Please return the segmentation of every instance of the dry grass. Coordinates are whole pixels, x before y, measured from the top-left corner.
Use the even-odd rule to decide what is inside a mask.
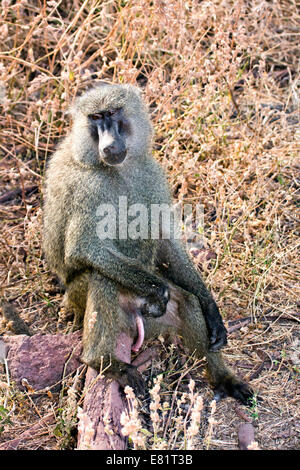
[[[298,449],[299,399],[297,392],[297,372],[299,368],[299,260],[299,145],[299,50],[300,16],[295,0],[184,1],[100,0],[71,1],[3,0],[0,21],[0,97],[2,110],[0,118],[1,190],[0,197],[15,189],[20,191],[0,205],[1,224],[0,279],[3,298],[16,303],[22,316],[35,332],[67,331],[70,325],[59,316],[61,295],[41,254],[41,211],[43,178],[46,160],[68,128],[67,108],[74,96],[98,78],[141,85],[151,110],[156,133],[155,156],[167,170],[175,200],[202,203],[204,210],[204,231],[195,261],[216,296],[226,322],[248,316],[252,323],[232,333],[227,355],[231,365],[240,365],[240,370],[260,392],[264,399],[255,416],[257,440],[262,449]],[[2,440],[14,436],[45,412],[63,405],[62,397],[42,397],[34,399],[34,407],[27,395],[12,390],[8,393],[4,390],[0,398],[0,422],[5,424]],[[236,431],[240,418],[231,399],[217,404],[209,449],[233,449],[237,446]],[[63,432],[54,432],[50,426],[42,436],[26,444],[25,448],[53,448],[61,446]],[[204,401],[198,447],[205,448],[207,441],[210,391],[201,380]],[[149,380],[167,369],[165,361],[171,359],[166,351],[149,373]],[[164,381],[171,403],[174,396],[173,378],[165,374]],[[10,425],[3,418],[4,402],[9,413]],[[32,193],[30,187],[37,187],[39,191]],[[253,375],[264,360],[264,366]],[[6,384],[4,372],[0,378]]]

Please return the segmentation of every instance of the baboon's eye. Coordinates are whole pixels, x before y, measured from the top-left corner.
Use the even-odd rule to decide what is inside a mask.
[[[107,111],[107,115],[109,116],[112,116],[116,114],[121,110],[119,109],[112,109],[114,110]]]
[[[104,119],[104,113],[96,113],[88,116],[93,120],[97,120]]]

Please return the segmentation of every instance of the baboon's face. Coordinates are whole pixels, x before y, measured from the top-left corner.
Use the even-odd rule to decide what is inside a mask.
[[[129,123],[126,119],[122,108],[112,109],[108,111],[102,111],[88,115],[89,126],[92,137],[97,141],[100,159],[109,165],[119,165],[125,160],[127,153],[127,143],[130,133],[130,127]]]
[[[113,166],[120,165],[125,161],[143,157],[150,148],[152,133],[152,129],[147,111],[143,103],[137,88],[129,85],[112,85],[107,84],[93,88],[88,91],[77,100],[73,109],[73,135],[72,144],[74,148],[75,159],[79,160],[85,164],[97,166],[100,162]]]

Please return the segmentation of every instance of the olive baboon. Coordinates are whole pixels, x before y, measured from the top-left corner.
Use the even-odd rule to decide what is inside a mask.
[[[73,127],[51,159],[46,175],[46,185],[44,215],[44,248],[49,265],[66,285],[66,303],[75,310],[78,319],[84,317],[83,340],[83,361],[95,368],[111,363],[107,373],[118,380],[121,385],[129,384],[139,392],[143,390],[143,382],[136,368],[118,359],[115,352],[119,336],[124,331],[136,340],[133,349],[138,350],[143,340],[163,331],[173,331],[182,336],[185,345],[200,357],[206,356],[208,372],[214,387],[223,395],[230,395],[246,403],[253,392],[227,369],[218,350],[227,343],[226,330],[217,306],[179,240],[175,236],[172,228],[169,236],[165,238],[163,224],[159,226],[159,238],[137,236],[129,237],[121,223],[115,235],[104,237],[99,235],[99,217],[111,207],[116,210],[108,215],[120,221],[120,200],[125,198],[128,206],[151,211],[151,205],[171,205],[170,191],[161,167],[151,155],[152,130],[148,114],[137,88],[127,85],[100,84],[76,100],[72,109]],[[149,217],[142,227],[151,230]]]

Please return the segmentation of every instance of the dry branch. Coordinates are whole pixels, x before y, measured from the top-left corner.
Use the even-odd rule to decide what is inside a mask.
[[[21,195],[22,195],[22,188],[16,188],[16,189],[9,191],[1,196],[0,199],[0,204],[2,204],[12,200]],[[24,195],[30,195],[34,193],[38,190],[38,186],[36,185],[31,185],[33,186],[25,187],[24,190]]]
[[[55,416],[54,412],[50,412],[27,430],[20,434],[20,436],[16,438],[0,444],[0,450],[17,450],[19,446],[27,440],[31,440],[36,438],[40,434],[42,430],[55,422]]]

